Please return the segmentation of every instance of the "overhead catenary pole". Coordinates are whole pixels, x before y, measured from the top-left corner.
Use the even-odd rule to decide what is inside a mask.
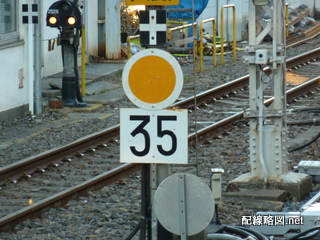
[[[249,44],[245,49],[247,53],[246,60],[249,65],[249,110],[246,110],[244,115],[249,121],[249,144],[250,172],[241,175],[229,182],[240,188],[259,188],[263,187],[267,189],[270,187],[285,190],[292,196],[300,200],[306,196],[311,190],[312,183],[311,177],[306,174],[290,172],[288,168],[287,131],[286,120],[287,120],[286,97],[286,78],[285,74],[286,64],[285,58],[286,54],[285,21],[285,0],[249,0]],[[264,101],[271,96],[274,100],[271,104],[265,105]],[[268,22],[263,20],[266,14],[270,17]],[[267,74],[264,70],[267,66],[271,73]],[[268,36],[271,41],[267,42],[262,41]]]
[[[249,60],[250,84],[250,110],[245,114],[250,120],[250,131],[249,135],[250,139],[250,161],[253,176],[263,176],[265,182],[270,177],[275,177],[281,175],[286,174],[288,170],[287,161],[286,130],[286,96],[285,73],[285,24],[284,20],[285,12],[285,0],[273,0],[270,5],[263,6],[255,6],[252,1],[249,1],[249,51],[254,57]],[[274,96],[274,101],[269,107],[263,104],[266,89],[268,94]],[[263,13],[267,13],[272,20],[269,24],[259,19],[255,20],[256,16],[263,16]],[[272,38],[272,44],[269,45],[260,43],[268,33]],[[272,69],[272,74],[268,76],[261,70],[268,65]]]

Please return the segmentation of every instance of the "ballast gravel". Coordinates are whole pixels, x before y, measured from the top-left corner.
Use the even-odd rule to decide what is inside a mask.
[[[25,221],[15,227],[12,231],[0,233],[0,240],[82,240],[86,239],[113,240],[124,240],[140,222],[140,186],[141,176],[137,173],[130,177],[117,182],[98,191],[88,193],[87,195],[71,201],[66,206],[48,210],[39,218]],[[105,106],[99,113],[106,114],[114,114],[110,117],[95,117],[79,119],[74,122],[69,116],[70,112],[64,110],[57,112],[49,112],[34,116],[27,115],[13,120],[0,123],[0,167],[59,146],[69,143],[94,132],[102,130],[119,122],[119,109],[134,106],[125,99]],[[223,181],[224,188],[228,179],[232,179],[240,173],[249,171],[249,163],[240,165],[233,165],[229,158],[247,158],[248,153],[241,146],[247,144],[244,136],[248,131],[239,125],[239,133],[228,137],[228,142],[217,144],[219,149],[209,153],[210,149],[206,144],[200,145],[199,158],[204,158],[200,170],[202,180],[209,184],[210,170],[214,165],[212,159],[218,159],[225,168],[227,175]],[[197,89],[204,90],[244,75],[248,74],[247,65],[243,64],[243,59],[239,57],[235,63],[226,57],[226,65],[213,68],[196,75]],[[223,223],[232,224],[238,224],[240,216],[251,215],[256,212],[237,202],[226,200],[219,208],[219,214]],[[287,50],[288,57],[297,55],[320,46],[320,38],[318,37],[309,43]],[[193,84],[192,63],[183,66],[185,77],[190,80],[185,84],[184,89],[189,89]],[[319,145],[312,147],[319,152]],[[132,240],[139,240],[138,233]],[[300,206],[292,200],[294,205]],[[189,171],[194,173],[194,168]],[[312,157],[312,151],[308,154]],[[67,123],[72,120],[72,124]]]

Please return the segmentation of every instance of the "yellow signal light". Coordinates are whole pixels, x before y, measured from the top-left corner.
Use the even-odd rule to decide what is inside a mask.
[[[70,17],[68,17],[67,21],[69,25],[74,25],[76,22],[76,18],[72,16]]]
[[[57,19],[55,16],[51,16],[49,19],[49,23],[53,25],[56,24],[58,20]]]

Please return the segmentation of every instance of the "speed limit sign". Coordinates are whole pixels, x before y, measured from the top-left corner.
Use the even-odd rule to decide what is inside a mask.
[[[142,109],[120,109],[120,162],[125,163],[148,163],[171,164],[188,164],[187,151],[188,138],[187,134],[188,130],[187,110],[176,109],[166,110],[150,111]]]

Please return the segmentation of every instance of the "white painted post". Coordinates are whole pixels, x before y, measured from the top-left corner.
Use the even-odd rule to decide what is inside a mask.
[[[286,174],[288,170],[287,163],[286,128],[285,120],[286,118],[286,98],[285,75],[285,0],[271,0],[270,5],[262,6],[255,6],[252,1],[249,1],[249,44],[248,49],[249,55],[250,93],[250,110],[245,114],[250,120],[250,133],[249,131],[251,175],[262,177],[266,180],[270,177],[274,177]],[[263,106],[264,96],[265,89],[268,89],[268,95],[273,95],[275,101],[269,106]],[[268,62],[264,64],[257,63],[258,57],[256,53],[261,50],[266,51]],[[268,33],[272,38],[272,44],[261,44],[261,42]],[[273,70],[272,74],[268,76],[262,72],[261,68],[268,66]],[[265,22],[260,18],[266,13],[272,18],[270,23]]]
[[[120,59],[121,57],[121,48],[120,29],[121,25],[120,24],[121,21],[120,16],[120,0],[106,0],[105,6],[105,34],[106,32],[105,41],[106,46],[105,53],[105,58],[108,59]]]

